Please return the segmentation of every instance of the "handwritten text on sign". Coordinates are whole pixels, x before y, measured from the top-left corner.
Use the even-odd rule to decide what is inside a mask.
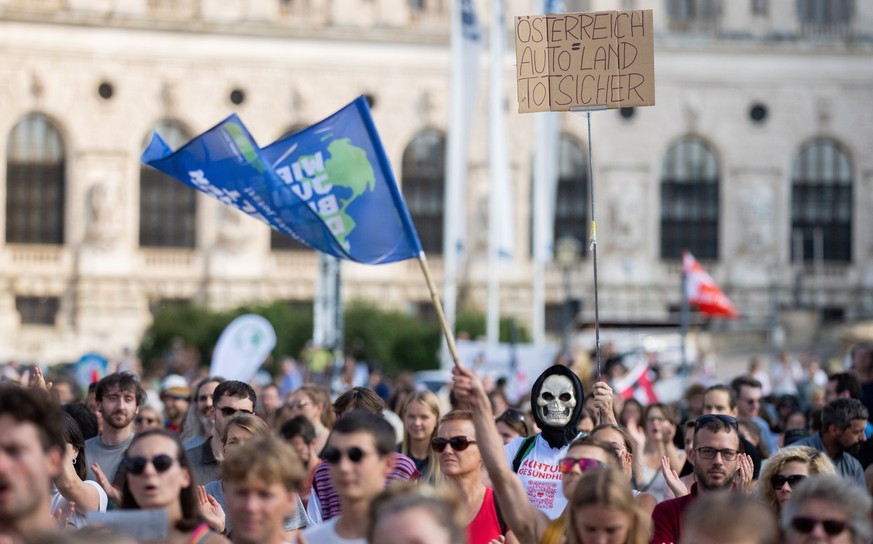
[[[601,107],[616,108],[654,105],[654,60],[652,14],[650,10],[555,14],[515,18],[518,98],[520,113],[543,111],[568,111],[572,109]]]

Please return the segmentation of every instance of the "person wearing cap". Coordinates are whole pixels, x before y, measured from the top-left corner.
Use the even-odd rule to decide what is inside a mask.
[[[160,399],[164,406],[164,411],[166,418],[164,425],[166,429],[177,433],[181,432],[183,423],[189,406],[190,400],[191,390],[187,380],[182,376],[175,374],[170,374],[163,381],[160,393]]]

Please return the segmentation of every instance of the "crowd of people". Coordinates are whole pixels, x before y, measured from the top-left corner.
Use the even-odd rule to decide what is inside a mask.
[[[168,374],[156,385],[126,370],[110,373],[79,394],[77,384],[60,376],[47,381],[38,367],[25,380],[0,382],[0,544],[105,542],[379,544],[623,543],[756,544],[820,542],[866,544],[873,542],[873,441],[867,442],[873,430],[873,344],[855,344],[844,366],[820,377],[821,368],[796,368],[790,356],[776,361],[768,374],[758,359],[727,383],[690,383],[678,403],[642,402],[615,394],[610,383],[579,375],[563,361],[546,368],[522,399],[507,399],[504,380],[484,380],[469,368],[455,367],[446,396],[378,378],[376,382],[322,384],[281,374],[273,381],[248,383],[214,376]]]

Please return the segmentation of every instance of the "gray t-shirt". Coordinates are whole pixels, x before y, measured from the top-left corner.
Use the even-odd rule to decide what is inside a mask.
[[[225,535],[231,535],[232,527],[229,517],[227,516],[228,508],[224,494],[221,480],[215,480],[208,483],[204,486],[207,493],[215,498],[225,513]],[[296,511],[286,518],[284,528],[285,532],[304,528],[311,524],[306,512],[303,504],[299,496],[296,497]]]
[[[96,436],[85,441],[85,452],[87,463],[87,479],[90,480],[98,481],[91,467],[92,463],[97,463],[111,483],[116,483],[116,475],[124,453],[132,441],[134,436],[132,433],[129,438],[116,445],[105,445],[100,440],[100,436]]]

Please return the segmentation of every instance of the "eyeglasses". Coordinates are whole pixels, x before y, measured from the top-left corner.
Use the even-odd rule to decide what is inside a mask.
[[[351,447],[345,452],[342,451],[332,446],[328,446],[321,452],[321,458],[330,464],[338,464],[343,456],[343,453],[353,463],[358,463],[368,454],[358,447]]]
[[[770,482],[773,490],[777,490],[781,489],[787,482],[792,489],[796,487],[799,483],[808,476],[802,475],[797,475],[783,476],[778,474],[771,477]]]
[[[701,447],[696,449],[697,452],[700,458],[707,460],[711,460],[715,458],[716,454],[720,454],[722,459],[725,461],[734,461],[739,453],[739,450],[729,449],[719,449],[708,447]]]
[[[296,409],[302,408],[308,404],[309,404],[309,402],[305,400],[301,400],[301,401],[294,402],[290,402],[285,405],[289,407],[289,408]]]
[[[808,517],[795,517],[791,522],[792,527],[797,531],[801,533],[808,534],[812,532],[817,525],[821,524],[825,532],[830,536],[836,536],[843,532],[847,527],[847,522],[838,520],[830,519],[821,520]]]
[[[465,436],[456,436],[449,438],[434,438],[432,441],[432,447],[435,452],[441,453],[445,450],[447,445],[450,445],[454,451],[464,451],[472,444],[477,442],[474,440],[470,440]]]
[[[581,471],[584,472],[587,470],[602,466],[603,463],[597,460],[586,458],[580,458],[578,459],[570,457],[566,457],[559,461],[559,470],[564,474],[572,472],[573,468],[578,465]]]
[[[154,418],[140,416],[136,416],[134,421],[138,424],[146,423],[147,424],[155,424],[159,422],[158,419]]]
[[[254,412],[250,410],[233,408],[231,407],[220,407],[218,409],[224,417],[231,417],[238,413],[254,414]]]
[[[729,425],[738,430],[738,423],[736,418],[721,414],[706,414],[698,417],[695,421],[695,431],[699,429],[702,426],[715,421],[720,421]]]
[[[125,458],[123,462],[128,473],[135,475],[141,475],[144,471],[147,464],[151,463],[157,473],[164,473],[173,465],[174,461],[173,457],[165,454],[161,454],[149,459],[145,457],[133,457]]]

